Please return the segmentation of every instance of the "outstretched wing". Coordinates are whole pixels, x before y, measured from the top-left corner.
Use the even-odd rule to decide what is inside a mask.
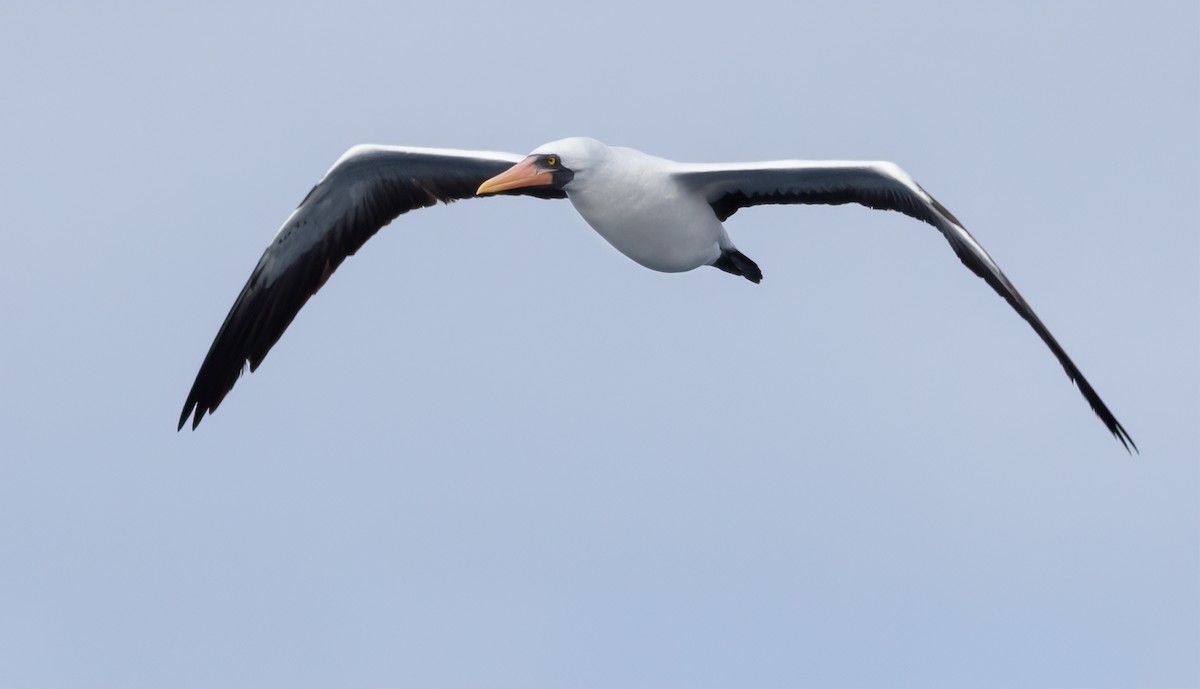
[[[194,429],[206,413],[212,413],[235,384],[248,361],[251,372],[257,368],[309,298],[322,286],[334,270],[381,228],[400,215],[411,210],[474,196],[480,184],[523,159],[516,154],[360,145],[343,155],[289,216],[263,254],[219,330],[190,390],[179,421],[180,430],[191,414]],[[505,193],[526,194],[543,198],[565,198],[563,192],[545,188],[524,188]]]
[[[1024,318],[1052,351],[1092,408],[1109,430],[1128,449],[1137,449],[1132,439],[1029,305],[983,248],[951,213],[897,166],[886,162],[840,162],[781,161],[777,162],[725,165],[680,164],[675,175],[685,187],[704,196],[722,222],[743,207],[767,204],[836,204],[855,203],[875,209],[898,211],[932,225],[943,234],[963,264],[984,280]]]

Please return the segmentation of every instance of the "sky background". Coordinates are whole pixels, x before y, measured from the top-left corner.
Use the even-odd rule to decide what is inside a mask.
[[[1200,685],[1200,14],[1195,3],[336,3],[3,3],[0,7],[0,317],[0,687],[1179,687]],[[361,142],[522,152],[567,135],[588,135],[678,160],[885,159],[899,163],[965,222],[1036,309],[1143,450],[1132,458],[1108,434],[1032,330],[958,261],[936,231],[904,216],[852,207],[766,207],[739,212],[726,226],[767,277],[759,286],[708,268],[674,276],[646,271],[609,248],[565,203],[508,197],[412,212],[381,232],[309,303],[257,373],[245,378],[196,433],[174,431],[180,407],[218,326],[276,228],[344,149]]]

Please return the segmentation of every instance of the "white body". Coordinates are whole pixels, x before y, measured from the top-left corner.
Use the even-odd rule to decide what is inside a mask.
[[[677,163],[627,148],[613,147],[606,149],[605,155],[579,171],[575,181],[566,188],[568,198],[576,210],[592,228],[621,253],[645,267],[661,272],[683,272],[711,264],[719,258],[723,249],[732,247],[729,237],[704,197],[688,192],[672,173]]]

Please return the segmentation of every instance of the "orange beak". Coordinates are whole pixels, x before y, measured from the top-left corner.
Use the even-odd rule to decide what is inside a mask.
[[[477,190],[477,195],[491,194],[513,189],[525,187],[548,185],[552,183],[552,171],[539,169],[536,164],[536,157],[530,156],[515,165],[504,172],[484,182]]]

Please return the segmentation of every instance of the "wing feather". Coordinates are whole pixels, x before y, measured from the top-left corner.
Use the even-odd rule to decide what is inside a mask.
[[[342,156],[286,220],[258,262],[222,324],[202,364],[182,410],[178,425],[181,430],[190,415],[193,429],[205,415],[214,412],[247,366],[254,372],[309,298],[319,290],[337,268],[383,226],[410,210],[472,197],[480,184],[522,159],[520,155],[501,153],[372,146],[354,146]],[[519,189],[507,193],[532,195],[542,198],[565,198],[563,192],[550,189]]]
[[[896,165],[885,162],[842,162],[779,161],[775,162],[725,165],[695,164],[680,165],[675,175],[685,187],[703,194],[720,220],[724,221],[742,208],[766,204],[837,204],[855,203],[874,209],[897,211],[932,225],[941,232],[964,265],[984,280],[1024,318],[1054,354],[1094,411],[1108,429],[1127,449],[1137,450],[1135,443],[1078,368],[988,253],[950,212]]]

